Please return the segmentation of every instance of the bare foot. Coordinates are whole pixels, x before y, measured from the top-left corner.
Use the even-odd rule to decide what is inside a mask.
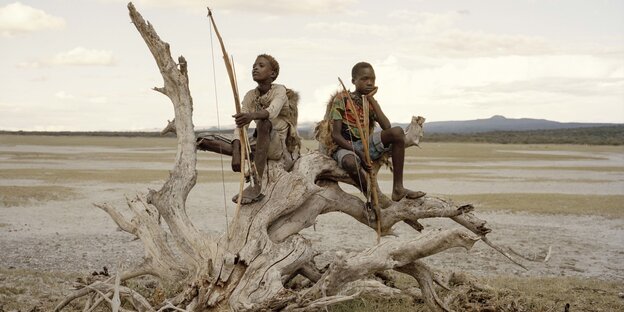
[[[413,191],[403,188],[401,189],[393,190],[392,196],[392,200],[397,202],[404,198],[404,197],[410,199],[416,199],[422,197],[426,195],[426,193],[421,191]]]
[[[250,204],[256,202],[260,200],[265,196],[261,192],[261,186],[257,184],[253,186],[249,186],[243,190],[243,196],[241,202],[242,205]],[[237,193],[232,199],[233,203],[237,203],[239,195]]]

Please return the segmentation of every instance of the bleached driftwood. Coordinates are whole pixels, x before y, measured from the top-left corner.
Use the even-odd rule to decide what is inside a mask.
[[[433,311],[446,311],[446,306],[436,293],[435,284],[444,285],[421,259],[450,248],[461,247],[468,249],[490,231],[485,222],[472,214],[472,205],[457,206],[448,200],[427,196],[414,200],[405,199],[395,203],[385,198],[386,208],[382,210],[381,232],[388,236],[397,222],[405,222],[419,232],[422,228],[418,221],[424,218],[451,218],[464,227],[402,238],[388,237],[376,246],[352,254],[339,253],[327,267],[319,269],[313,260],[317,254],[309,241],[298,232],[313,225],[319,215],[331,212],[341,212],[370,227],[362,199],[342,191],[338,182],[353,183],[343,171],[328,157],[316,152],[304,154],[288,173],[275,164],[270,164],[271,179],[265,190],[266,196],[259,202],[246,206],[229,225],[230,232],[215,236],[197,231],[186,212],[186,198],[196,182],[196,140],[192,120],[192,100],[188,86],[187,63],[181,56],[177,65],[170,55],[169,45],[160,39],[151,24],[147,23],[130,2],[128,7],[132,21],[143,38],[157,63],[164,80],[164,87],[153,88],[169,97],[173,104],[175,117],[166,128],[175,130],[178,142],[175,166],[160,191],[150,190],[147,196],[139,195],[126,201],[133,217],[125,217],[119,208],[106,203],[95,205],[108,213],[122,230],[132,234],[142,241],[145,251],[144,261],[136,270],[119,276],[120,281],[146,274],[157,276],[164,284],[180,289],[179,294],[153,307],[137,293],[122,287],[119,295],[129,298],[137,311],[175,310],[182,311],[206,311],[217,310],[225,306],[234,311],[286,310],[291,311],[313,310],[364,295],[414,295],[414,290],[399,289],[379,282],[374,276],[392,270],[413,276],[420,286],[420,295]],[[54,309],[60,311],[72,300],[98,292],[106,297],[115,289],[112,279],[81,286]],[[406,138],[408,145],[418,145],[424,119],[415,117]],[[297,276],[302,276],[305,282],[295,287],[289,287]]]

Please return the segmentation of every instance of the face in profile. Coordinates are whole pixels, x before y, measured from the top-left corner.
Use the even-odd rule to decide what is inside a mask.
[[[258,57],[254,63],[252,69],[252,77],[255,82],[273,81],[275,78],[275,73],[269,62],[266,58],[262,57]]]

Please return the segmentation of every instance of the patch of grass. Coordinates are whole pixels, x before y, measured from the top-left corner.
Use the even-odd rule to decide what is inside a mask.
[[[579,144],[602,145],[624,145],[624,125],[611,125],[609,126],[586,127],[562,129],[540,130],[516,131],[494,131],[475,133],[433,133],[425,136],[425,140],[429,141],[446,142],[482,142],[512,144]]]
[[[617,281],[609,281],[576,277],[538,277],[492,276],[490,277],[470,277],[464,280],[454,279],[450,284],[458,292],[457,299],[450,304],[450,308],[456,311],[487,311],[532,312],[563,311],[566,304],[570,304],[570,311],[623,311],[624,301],[617,295],[624,291],[624,285]],[[10,311],[15,310],[29,311],[36,306],[42,311],[49,311],[71,291],[71,284],[80,274],[4,268],[0,267],[0,307]],[[376,298],[366,297],[328,307],[328,311],[337,312],[357,311],[364,312],[382,311],[405,312],[430,312],[421,299],[414,300],[406,298]],[[144,280],[134,280],[127,282],[133,289],[137,289],[153,303],[166,297],[156,282],[150,279]],[[396,285],[403,287],[418,287],[414,279],[401,274],[397,274]],[[69,306],[67,311],[81,311],[80,299]],[[443,298],[449,293],[438,288],[438,293]]]
[[[128,287],[136,291],[148,300],[151,305],[156,306],[160,305],[165,299],[174,297],[182,291],[184,286],[174,282],[170,284],[164,283],[155,277],[145,275],[122,282]]]
[[[126,148],[148,148],[163,147],[175,149],[177,142],[175,137],[126,137],[104,136],[68,136],[56,135],[20,135],[0,134],[0,138],[3,144],[12,145],[33,145],[66,146],[106,146]]]
[[[164,180],[168,174],[166,170],[147,170],[135,169],[113,170],[82,170],[60,169],[6,169],[0,171],[0,178],[5,179],[30,179],[43,181],[47,183],[68,182],[98,181],[105,182],[127,183],[140,182],[148,182],[158,180]]]
[[[62,186],[0,186],[0,205],[7,207],[21,206],[35,202],[55,201],[72,199],[76,197],[77,195],[73,188]]]
[[[40,309],[36,311],[52,311],[54,307],[71,289],[72,282],[80,275],[57,272],[40,271],[21,269],[11,269],[0,266],[0,310],[13,311],[34,311],[35,306]],[[73,306],[75,311],[83,310],[77,306]]]
[[[67,182],[73,182],[96,181],[110,183],[144,183],[156,181],[163,181],[169,177],[169,170],[120,169],[103,170],[82,170],[60,169],[5,169],[0,171],[0,179],[30,179],[43,181],[48,183]],[[221,170],[199,170],[198,178],[198,182],[202,183],[213,182],[222,182]],[[238,174],[234,174],[225,167],[225,178],[227,182],[238,181]]]
[[[624,285],[616,281],[607,281],[576,277],[535,277],[529,278],[513,276],[509,277],[494,277],[486,278],[485,282],[497,290],[497,298],[511,306],[513,301],[518,306],[525,307],[524,311],[563,311],[565,304],[570,304],[570,311],[624,311],[624,300],[618,297],[619,292],[624,291]]]
[[[456,170],[429,172],[422,170],[417,170],[417,172],[408,172],[403,175],[405,181],[416,181],[440,179],[447,180],[482,181],[493,182],[530,182],[545,182],[549,181],[559,183],[565,182],[576,183],[608,183],[613,181],[606,179],[588,179],[562,178],[554,174],[550,177],[523,177],[513,176],[513,172],[505,175],[496,176],[482,170],[473,168],[472,170]],[[388,170],[380,170],[377,176],[379,180],[386,181],[392,180],[393,174]],[[518,171],[525,170],[539,171],[532,168],[511,168]]]
[[[622,284],[614,281],[608,281],[570,277],[498,277],[478,278],[474,279],[477,283],[489,285],[482,289],[478,289],[474,287],[466,288],[449,307],[455,311],[479,311],[540,312],[563,311],[566,304],[570,304],[570,311],[596,312],[601,311],[622,311],[624,307],[624,300],[618,297],[618,293],[624,291]],[[331,306],[328,311],[337,312],[357,311],[362,312],[384,311],[407,312],[430,312],[422,300],[396,299],[388,298],[382,299],[364,298]],[[445,296],[445,291],[439,291],[440,295]]]
[[[167,152],[135,153],[122,152],[116,153],[73,153],[69,154],[34,152],[0,152],[0,157],[6,158],[3,162],[7,163],[22,164],[26,162],[34,162],[38,165],[45,164],[56,164],[66,162],[81,161],[85,163],[100,161],[113,162],[135,162],[138,169],[145,164],[165,164],[168,168],[175,160],[175,151],[165,151]],[[216,166],[220,167],[222,161],[218,154],[210,153],[200,153],[197,158],[198,166]],[[223,161],[224,169],[230,170],[230,166],[231,160],[230,156],[223,156]]]
[[[437,172],[433,173],[429,172],[417,173],[410,172],[403,175],[404,181],[417,181],[437,179],[443,179],[448,180],[459,179],[468,181],[472,180],[487,181],[491,181],[493,182],[499,180],[509,181],[509,178],[505,177],[499,177],[485,176],[472,172]],[[384,170],[380,170],[377,176],[379,181],[391,181],[393,177],[392,171]]]
[[[568,160],[601,159],[600,153],[624,153],[624,146],[596,146],[574,145],[545,145],[541,144],[523,145],[522,144],[512,145],[480,143],[422,143],[420,148],[408,148],[406,151],[406,157],[415,157],[416,161],[431,160],[436,160],[452,162],[478,162],[533,160]],[[581,152],[591,154],[592,156],[568,154],[546,154],[550,151],[565,152]]]
[[[328,311],[335,312],[351,312],[355,311],[362,312],[377,312],[381,311],[404,312],[431,312],[424,304],[414,304],[412,300],[404,299],[394,299],[390,298],[386,299],[370,298],[362,298],[328,307]]]
[[[56,161],[54,162],[63,161],[125,161],[148,162],[157,162],[172,163],[175,159],[175,151],[171,150],[164,152],[155,151],[151,153],[131,153],[121,149],[119,153],[108,152],[92,153],[87,152],[77,153],[57,153],[35,152],[0,152],[0,155],[6,157],[8,162],[21,163],[28,161]]]
[[[621,203],[624,202],[624,195],[585,195],[563,194],[515,193],[507,193],[499,194],[479,194],[457,195],[450,196],[455,202],[470,203],[474,205],[478,211],[500,211],[523,212],[542,214],[585,215],[598,215],[611,218],[624,218],[624,210]]]
[[[495,183],[499,182],[503,183],[508,182],[526,182],[530,183],[535,182],[554,182],[558,183],[567,182],[576,183],[574,182],[591,183],[605,183],[612,182],[611,180],[601,179],[588,179],[580,180],[572,178],[568,179],[555,177],[547,178],[541,177],[537,178],[521,177],[499,176],[494,176],[478,173],[480,172],[471,172],[453,173],[449,172],[433,173],[427,172],[429,173],[408,173],[404,174],[404,180],[408,181],[413,180],[413,181],[438,179],[451,180],[462,180],[467,182],[474,181]],[[384,172],[378,175],[378,179],[384,181],[388,181],[392,180],[392,173]]]
[[[624,172],[624,166],[620,167],[614,166],[589,166],[585,167],[575,166],[535,166],[501,165],[492,165],[482,166],[481,164],[467,165],[458,163],[456,164],[436,164],[424,162],[423,164],[416,161],[405,162],[405,170],[431,171],[442,172],[447,171],[452,172],[456,172],[459,170],[465,170],[476,171],[485,169],[488,170],[532,170],[538,171],[549,170],[574,171],[606,172]],[[383,165],[379,172],[387,172],[392,172]]]

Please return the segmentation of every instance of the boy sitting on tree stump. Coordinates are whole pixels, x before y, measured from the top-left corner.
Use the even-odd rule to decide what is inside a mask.
[[[355,86],[355,92],[342,91],[333,96],[328,105],[324,122],[325,126],[321,123],[317,128],[316,135],[326,153],[334,158],[340,167],[346,171],[363,193],[367,194],[367,176],[372,168],[365,160],[362,135],[357,127],[357,123],[369,125],[368,133],[373,133],[369,136],[367,144],[370,157],[373,161],[380,159],[384,153],[389,152],[392,159],[393,187],[391,197],[393,201],[399,201],[404,198],[415,199],[427,194],[423,192],[409,190],[403,186],[403,174],[405,150],[405,135],[403,129],[399,127],[392,127],[377,101],[373,97],[377,90],[375,83],[376,76],[372,65],[366,62],[359,62],[352,67],[352,82]],[[364,119],[364,102],[368,102],[368,124]],[[382,131],[374,133],[375,123],[379,123]],[[349,102],[354,103],[354,108],[350,107]]]
[[[250,142],[254,164],[258,175],[253,184],[249,186],[243,191],[241,204],[249,204],[262,199],[262,178],[268,160],[282,161],[286,170],[290,169],[295,160],[299,157],[300,141],[296,128],[297,124],[297,108],[298,94],[282,85],[273,83],[279,74],[279,64],[271,55],[261,54],[256,59],[252,68],[252,78],[259,86],[247,92],[242,101],[241,113],[233,115],[237,127],[234,132],[233,139],[225,136],[217,135],[200,136],[197,141],[199,150],[206,150],[232,156],[232,171],[239,172],[245,169],[241,161],[240,148],[245,148],[238,139],[240,128],[247,127],[253,120],[256,124],[256,130]],[[232,200],[237,201],[239,195],[235,195]]]

